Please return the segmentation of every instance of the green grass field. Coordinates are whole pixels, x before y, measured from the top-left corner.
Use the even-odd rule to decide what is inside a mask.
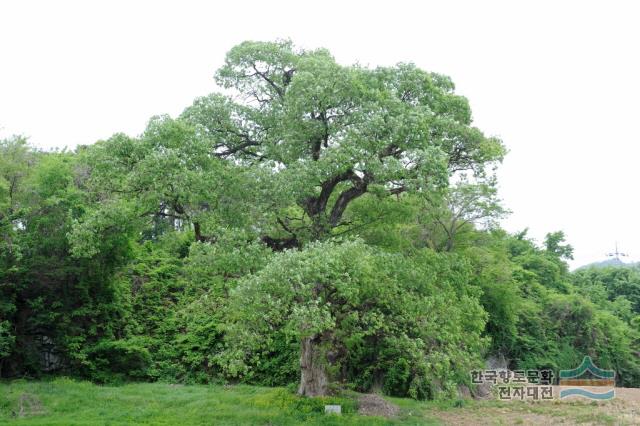
[[[467,425],[488,424],[495,425],[529,424],[612,425],[637,424],[638,403],[620,398],[607,403],[554,401],[543,403],[475,401],[420,402],[408,399],[386,398],[401,408],[399,414],[393,418],[364,416],[357,413],[357,394],[328,398],[300,398],[283,388],[270,388],[240,385],[235,386],[203,385],[186,386],[155,383],[128,384],[121,386],[103,386],[66,379],[56,379],[51,381],[32,381],[20,380],[0,383],[0,425],[19,425],[274,425],[423,425],[446,424]],[[339,403],[344,411],[342,416],[324,415],[324,404]]]
[[[360,416],[357,412],[356,399],[347,397],[320,399],[298,398],[285,388],[267,388],[241,385],[235,386],[201,385],[185,386],[155,383],[131,384],[120,386],[100,386],[86,382],[79,382],[66,379],[57,379],[52,381],[33,382],[20,380],[0,383],[0,424],[35,425],[121,425],[128,424],[175,425],[293,425],[301,424],[344,425],[431,424],[439,424],[435,420],[425,417],[423,409],[428,405],[411,400],[393,399],[403,409],[397,419],[390,420],[380,417]],[[342,416],[324,415],[324,404],[337,403],[342,405],[344,412]]]

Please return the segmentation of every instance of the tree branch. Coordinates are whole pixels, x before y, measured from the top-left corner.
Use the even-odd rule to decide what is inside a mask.
[[[354,182],[354,186],[342,192],[338,197],[331,211],[329,219],[329,223],[334,227],[339,223],[345,210],[350,202],[355,199],[366,193],[370,181],[372,176],[366,173],[363,178],[354,179],[358,176],[354,175],[352,179]]]
[[[349,169],[341,173],[332,177],[321,184],[321,191],[319,197],[310,197],[305,200],[304,204],[305,210],[310,217],[314,217],[326,210],[326,206],[331,195],[336,186],[341,182],[354,178],[355,176],[354,172],[350,169]]]
[[[273,82],[266,74],[258,70],[255,64],[252,64],[252,67],[257,75],[264,79],[276,92],[279,96],[281,98],[285,97],[284,96],[284,90]]]

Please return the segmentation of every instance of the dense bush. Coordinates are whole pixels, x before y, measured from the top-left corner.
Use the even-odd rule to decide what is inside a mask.
[[[148,349],[140,345],[140,343],[135,341],[119,340],[104,340],[91,347],[87,354],[88,376],[93,380],[102,383],[107,383],[122,382],[126,380],[149,379],[148,370],[151,359]]]

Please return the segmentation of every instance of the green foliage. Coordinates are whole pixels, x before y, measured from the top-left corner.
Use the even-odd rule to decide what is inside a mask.
[[[322,392],[347,388],[422,399],[451,398],[487,356],[501,356],[516,368],[573,368],[587,354],[601,367],[616,369],[621,385],[640,385],[640,270],[636,268],[585,269],[570,274],[566,262],[574,253],[561,231],[548,233],[541,248],[522,232],[511,236],[498,228],[497,220],[507,213],[498,196],[495,168],[506,152],[502,143],[474,128],[468,100],[456,93],[451,79],[408,64],[375,68],[338,64],[326,49],[302,50],[287,41],[241,43],[229,52],[215,79],[227,95],[213,94],[196,99],[179,117],[156,116],[138,138],[119,134],[72,152],[34,150],[22,136],[0,140],[0,375],[36,377],[61,373],[104,383],[149,380],[188,383],[243,382],[273,386],[303,384],[310,371],[327,380]],[[326,400],[305,400],[280,391],[261,395],[300,421],[315,419]]]
[[[11,354],[15,341],[15,337],[11,331],[11,323],[7,320],[0,322],[0,358],[4,358]]]
[[[640,381],[639,363],[633,353],[638,344],[638,332],[628,323],[632,319],[631,304],[623,296],[612,294],[613,300],[607,300],[606,288],[597,280],[592,280],[594,271],[580,271],[570,275],[562,259],[568,257],[571,252],[570,246],[562,246],[564,235],[560,232],[548,234],[544,249],[536,247],[523,233],[512,237],[501,234],[496,234],[511,260],[512,279],[518,282],[517,286],[512,286],[508,297],[504,294],[499,307],[484,305],[491,315],[506,309],[516,313],[515,324],[512,315],[510,321],[501,320],[501,324],[514,324],[506,338],[487,327],[493,338],[495,351],[507,356],[514,368],[550,368],[554,370],[575,368],[586,354],[591,356],[600,367],[614,369],[618,372],[619,383],[636,386]],[[499,247],[493,243],[493,254]]]
[[[92,347],[87,355],[87,360],[91,367],[89,375],[91,379],[100,383],[111,383],[134,379],[144,379],[148,378],[147,371],[151,360],[151,356],[147,348],[134,341],[120,340],[105,340],[99,342]]]
[[[357,402],[353,399],[345,397],[337,396],[310,398],[300,398],[288,390],[281,388],[277,388],[270,392],[257,395],[250,399],[250,403],[257,407],[266,409],[275,407],[283,411],[296,420],[300,422],[308,421],[315,416],[320,415],[325,416],[325,405],[340,405],[342,414],[348,416],[357,413]]]
[[[573,259],[573,246],[566,244],[567,245],[560,244],[565,241],[565,234],[561,231],[557,231],[559,232],[550,233],[546,235],[544,243],[547,252],[561,259]]]
[[[506,152],[499,140],[486,137],[472,125],[470,109],[466,99],[454,93],[454,85],[448,77],[426,72],[411,64],[400,64],[394,67],[370,69],[358,66],[342,66],[325,50],[300,50],[288,41],[275,42],[245,42],[233,48],[216,75],[218,84],[241,96],[229,98],[216,94],[198,100],[180,117],[191,124],[217,149],[220,156],[271,172],[266,176],[271,182],[273,243],[299,244],[327,236],[333,229],[347,226],[342,218],[352,201],[368,193],[383,197],[404,192],[423,193],[446,189],[450,173],[465,171],[481,178]]]
[[[594,291],[598,293],[600,301],[608,300],[613,302],[622,297],[631,303],[632,309],[636,314],[640,314],[640,272],[637,268],[623,267],[609,267],[605,268],[591,268],[578,270],[574,275],[574,282],[577,288],[584,290],[586,295]]]
[[[464,249],[465,256],[470,260],[474,272],[470,281],[482,290],[480,300],[488,316],[485,332],[491,337],[492,351],[500,354],[511,353],[517,345],[518,334],[522,326],[519,322],[520,317],[524,315],[526,302],[522,294],[521,283],[514,277],[516,266],[510,260],[504,248],[504,241],[494,235],[487,246],[477,246]]]
[[[358,389],[367,389],[382,380],[384,389],[390,393],[422,399],[435,397],[443,392],[450,393],[474,365],[478,365],[486,343],[480,336],[486,317],[478,302],[479,291],[464,284],[470,273],[463,263],[427,252],[407,258],[373,249],[359,241],[312,243],[303,251],[289,251],[279,255],[261,271],[241,282],[230,298],[232,323],[227,331],[228,349],[222,356],[229,374],[250,377],[265,355],[270,356],[277,341],[290,336],[297,341],[311,337],[319,339],[330,370],[337,381],[353,382]],[[406,366],[403,370],[396,364],[402,359]]]

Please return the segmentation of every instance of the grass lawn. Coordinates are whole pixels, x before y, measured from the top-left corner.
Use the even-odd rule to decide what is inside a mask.
[[[623,397],[604,403],[551,401],[542,403],[483,401],[420,402],[408,399],[386,398],[401,409],[394,419],[364,416],[357,414],[357,394],[338,398],[300,398],[283,388],[270,388],[240,385],[235,386],[203,385],[186,386],[155,383],[128,384],[121,386],[103,386],[61,378],[50,381],[32,381],[20,380],[0,383],[0,425],[127,425],[136,424],[159,425],[414,425],[454,424],[459,425],[489,424],[494,425],[531,424],[601,425],[639,424],[640,405],[634,396],[637,389],[627,390],[634,398]],[[342,404],[343,416],[324,415],[324,404]]]
[[[347,398],[310,399],[297,397],[284,388],[269,388],[241,385],[235,386],[201,385],[185,386],[156,383],[130,384],[119,386],[100,386],[86,382],[79,382],[67,379],[56,379],[51,381],[24,381],[0,382],[0,424],[31,425],[123,425],[128,424],[179,425],[290,425],[304,424],[343,425],[432,424],[440,424],[435,420],[424,417],[425,403],[401,399],[392,400],[403,408],[397,419],[390,420],[380,417],[358,416],[355,399]],[[324,404],[341,403],[344,412],[342,416],[324,415]]]

